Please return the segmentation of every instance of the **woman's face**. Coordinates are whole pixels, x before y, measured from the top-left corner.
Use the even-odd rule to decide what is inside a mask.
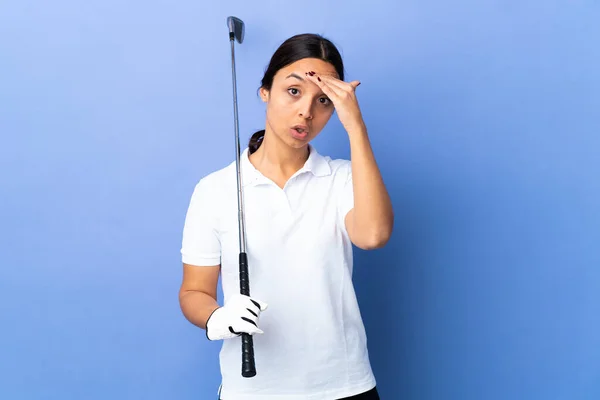
[[[266,104],[266,115],[267,129],[282,141],[292,147],[297,148],[303,147],[319,134],[330,118],[334,110],[333,104],[317,85],[306,79],[306,73],[312,71],[322,75],[330,75],[339,78],[335,69],[331,64],[321,60],[312,58],[308,58],[297,61],[278,71],[274,78],[271,90],[260,89],[261,97]]]

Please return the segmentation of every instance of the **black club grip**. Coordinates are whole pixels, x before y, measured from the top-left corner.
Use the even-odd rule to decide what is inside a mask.
[[[256,375],[253,340],[252,335],[245,333],[241,333],[242,349],[242,377],[252,377]],[[249,281],[248,262],[246,253],[242,252],[239,256],[239,261],[240,293],[243,295],[250,296]]]

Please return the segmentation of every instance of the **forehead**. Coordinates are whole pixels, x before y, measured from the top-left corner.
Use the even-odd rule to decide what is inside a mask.
[[[333,65],[328,62],[319,59],[311,58],[306,58],[297,61],[283,68],[277,72],[275,79],[283,80],[292,73],[294,73],[302,77],[308,72],[313,71],[321,75],[330,75],[335,77],[339,77]]]

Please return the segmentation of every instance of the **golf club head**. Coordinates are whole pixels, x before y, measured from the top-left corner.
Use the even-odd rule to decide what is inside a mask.
[[[241,44],[244,40],[245,26],[244,22],[238,18],[230,15],[227,19],[227,23],[229,30],[230,38],[232,38],[232,34],[236,41]]]

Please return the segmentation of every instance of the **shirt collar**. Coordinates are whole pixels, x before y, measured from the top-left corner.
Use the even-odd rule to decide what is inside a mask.
[[[319,154],[313,146],[309,144],[309,156],[303,167],[294,174],[293,177],[305,173],[311,173],[315,176],[328,176],[332,171],[327,158]],[[243,186],[255,185],[272,182],[257,170],[249,160],[249,150],[247,147],[240,156],[240,163],[242,170],[242,176]]]

